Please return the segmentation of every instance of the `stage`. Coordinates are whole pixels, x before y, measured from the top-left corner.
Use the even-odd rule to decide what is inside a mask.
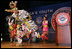
[[[15,43],[7,42],[1,42],[1,48],[72,48],[69,46],[58,46],[54,43],[49,43],[43,42],[39,43],[41,42],[37,43],[32,43],[28,44],[27,42],[23,42],[23,46],[16,46]]]

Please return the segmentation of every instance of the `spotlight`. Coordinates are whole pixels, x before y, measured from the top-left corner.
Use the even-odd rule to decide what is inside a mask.
[[[1,35],[1,43],[3,41],[2,34]]]
[[[1,43],[3,39],[4,38],[1,38]]]

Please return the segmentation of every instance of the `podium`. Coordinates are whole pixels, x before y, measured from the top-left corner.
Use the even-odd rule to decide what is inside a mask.
[[[56,17],[56,42],[58,45],[62,45],[71,46],[71,24],[70,15],[67,13],[59,13]]]

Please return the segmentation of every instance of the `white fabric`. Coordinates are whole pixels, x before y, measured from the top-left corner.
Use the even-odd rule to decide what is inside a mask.
[[[24,18],[28,17],[29,13],[27,11],[23,10],[18,10],[19,12],[19,14],[17,14],[20,18]],[[14,13],[11,15],[14,17],[17,15]]]

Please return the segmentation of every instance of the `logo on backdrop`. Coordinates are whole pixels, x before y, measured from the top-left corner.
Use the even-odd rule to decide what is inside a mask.
[[[55,11],[53,15],[52,14],[51,24],[54,30],[56,30],[56,21],[57,23],[57,24],[62,25],[66,25],[69,21],[69,16],[70,18],[69,13],[71,13],[71,7],[63,7]]]
[[[69,21],[69,14],[67,13],[59,13],[56,18],[56,22],[60,25],[66,25]]]

